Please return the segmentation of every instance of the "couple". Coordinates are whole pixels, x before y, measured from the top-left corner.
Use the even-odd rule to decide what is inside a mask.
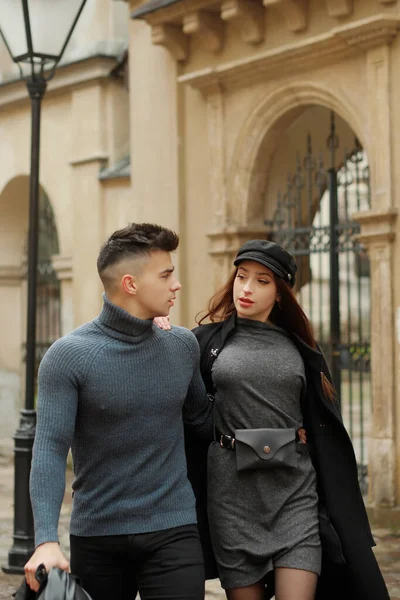
[[[37,590],[35,571],[39,564],[69,569],[69,564],[59,548],[57,527],[65,486],[66,457],[71,447],[74,467],[73,506],[70,527],[71,569],[94,600],[133,600],[138,590],[143,600],[203,600],[205,577],[214,577],[213,556],[228,600],[262,600],[275,594],[276,600],[327,600],[335,598],[358,600],[383,600],[389,597],[371,548],[373,541],[358,484],[355,456],[336,404],[325,362],[314,340],[309,322],[292,293],[296,274],[296,260],[280,246],[263,240],[248,241],[238,252],[230,279],[210,301],[207,325],[201,325],[192,332],[180,327],[158,327],[152,319],[168,315],[181,286],[175,275],[170,253],[177,249],[179,236],[164,227],[135,223],[113,234],[102,247],[96,265],[105,290],[101,315],[54,343],[40,364],[37,426],[31,473],[31,497],[34,516],[36,550],[24,568],[29,586]],[[303,443],[305,426],[308,445],[297,445],[296,466],[237,470],[236,436],[247,435],[249,430],[269,427],[284,433],[292,428]],[[255,467],[266,462],[256,456]],[[271,447],[262,444],[265,454]]]

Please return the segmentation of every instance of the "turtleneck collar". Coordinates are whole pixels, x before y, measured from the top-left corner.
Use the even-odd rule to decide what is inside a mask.
[[[263,331],[267,330],[276,331],[288,336],[288,332],[284,329],[271,323],[258,321],[256,320],[239,317],[236,318],[236,324],[237,328],[246,328],[255,329]]]
[[[109,335],[120,340],[130,342],[137,343],[151,335],[153,328],[153,323],[152,319],[142,320],[131,315],[123,309],[114,304],[103,293],[103,298],[104,302],[102,310],[99,315],[94,321],[101,329]]]

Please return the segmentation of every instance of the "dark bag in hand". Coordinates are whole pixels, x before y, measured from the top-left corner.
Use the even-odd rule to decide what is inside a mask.
[[[286,467],[297,468],[299,457],[297,451],[299,445],[296,441],[296,429],[292,428],[284,429],[278,429],[264,428],[262,429],[239,429],[235,430],[235,443],[237,471],[260,469],[267,469],[279,467]]]
[[[52,568],[47,575],[44,565],[40,565],[35,573],[35,577],[40,584],[39,592],[34,592],[27,584],[25,579],[22,584],[14,596],[16,600],[92,600],[88,593],[80,586],[78,580],[74,576],[67,572],[58,568]]]

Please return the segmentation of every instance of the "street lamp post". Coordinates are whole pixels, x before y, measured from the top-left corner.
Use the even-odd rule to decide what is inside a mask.
[[[23,573],[23,568],[34,549],[34,533],[32,512],[29,494],[29,478],[36,421],[35,398],[36,362],[36,288],[38,257],[39,183],[39,162],[41,101],[46,91],[47,83],[54,75],[87,0],[63,0],[56,2],[52,0],[0,0],[0,36],[3,40],[12,59],[19,67],[21,78],[25,80],[31,103],[31,152],[29,202],[28,264],[27,279],[28,286],[27,303],[25,405],[21,411],[19,427],[14,437],[15,469],[14,502],[14,543],[8,554],[8,565],[2,568],[7,573]]]

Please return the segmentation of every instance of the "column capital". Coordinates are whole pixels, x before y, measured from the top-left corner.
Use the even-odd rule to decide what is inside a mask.
[[[56,273],[58,281],[67,280],[72,280],[72,270],[73,262],[72,257],[68,256],[64,256],[59,254],[51,257],[53,267]]]
[[[209,244],[209,251],[212,261],[212,272],[213,288],[218,289],[226,280],[233,271],[233,260],[239,248],[249,239],[267,239],[269,229],[260,225],[248,226],[226,226],[216,227],[208,232]]]
[[[236,254],[237,250],[247,241],[250,239],[267,239],[270,232],[269,228],[257,225],[253,226],[247,226],[227,227],[210,231],[207,235],[210,241],[209,253],[214,256],[219,255],[226,255],[230,257]]]
[[[24,265],[2,265],[0,268],[0,286],[19,286],[25,274]]]
[[[352,215],[352,219],[358,222],[361,227],[361,233],[354,237],[368,248],[375,245],[383,246],[392,243],[395,237],[394,225],[396,221],[398,212],[396,208],[392,207],[380,211],[372,210],[359,212]]]

